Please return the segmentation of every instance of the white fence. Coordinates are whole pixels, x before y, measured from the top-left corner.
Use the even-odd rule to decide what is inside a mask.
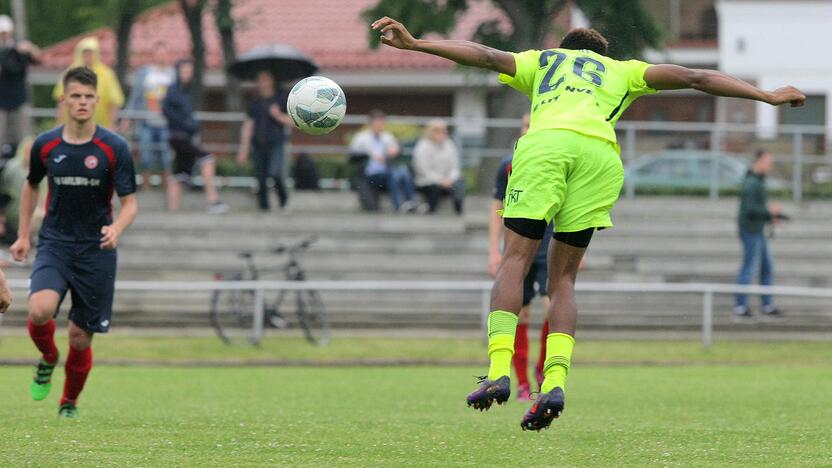
[[[259,343],[263,337],[265,292],[285,290],[346,291],[385,291],[389,292],[404,291],[464,291],[479,292],[481,296],[481,329],[485,335],[487,331],[487,317],[490,311],[490,297],[492,282],[487,281],[269,281],[203,281],[181,282],[131,281],[117,281],[116,290],[130,291],[169,292],[217,291],[222,290],[247,290],[255,292],[252,338],[253,343]],[[733,284],[705,283],[622,283],[578,282],[575,289],[579,292],[614,293],[631,293],[702,294],[701,340],[705,349],[713,344],[714,295],[744,293],[752,295],[767,295],[794,296],[810,298],[832,298],[832,288],[818,288],[787,286],[744,286]],[[9,280],[9,287],[16,290],[28,290],[28,280],[14,280]]]

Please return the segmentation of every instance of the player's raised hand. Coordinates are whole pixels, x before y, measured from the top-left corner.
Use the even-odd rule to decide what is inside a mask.
[[[5,277],[2,271],[0,271],[0,314],[4,314],[9,307],[12,301],[11,293],[6,283]]]
[[[120,234],[119,230],[115,227],[111,225],[101,227],[101,232],[102,236],[100,246],[101,250],[112,250],[117,247]]]
[[[799,107],[804,105],[806,97],[800,90],[792,86],[787,86],[785,87],[779,88],[770,93],[771,95],[768,103],[775,106],[789,103],[793,107]]]
[[[379,31],[381,35],[380,39],[383,44],[400,49],[415,49],[417,45],[417,41],[406,28],[403,24],[388,17],[383,17],[372,24],[373,29]]]
[[[18,262],[22,262],[26,260],[28,256],[31,246],[29,238],[19,237],[12,245],[9,250],[11,254],[13,259]]]

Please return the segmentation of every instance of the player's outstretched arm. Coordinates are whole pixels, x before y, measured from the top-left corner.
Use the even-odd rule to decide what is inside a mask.
[[[647,85],[657,90],[686,89],[694,89],[717,96],[740,98],[760,101],[773,105],[779,105],[788,103],[793,107],[802,106],[805,101],[805,95],[799,90],[791,86],[784,87],[773,91],[765,91],[726,73],[714,70],[691,69],[677,65],[663,64],[648,66],[644,76]]]
[[[512,76],[516,73],[515,61],[512,54],[469,41],[447,40],[433,40],[415,39],[403,24],[388,17],[384,17],[374,22],[371,27],[381,33],[381,42],[389,46],[400,49],[418,51],[446,58],[462,65],[471,66],[486,69]]]

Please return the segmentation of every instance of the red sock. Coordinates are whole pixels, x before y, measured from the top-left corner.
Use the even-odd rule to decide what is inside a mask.
[[[67,402],[75,403],[84,386],[85,382],[93,364],[93,358],[91,346],[81,351],[70,347],[68,356],[65,365],[66,378],[63,393],[61,400],[61,405]]]
[[[529,385],[528,374],[528,332],[527,334],[528,324],[518,324],[516,330],[514,348],[515,346],[515,351],[512,360],[518,380],[518,385]]]
[[[546,357],[546,347],[547,339],[549,332],[549,326],[548,319],[544,319],[542,327],[541,334],[540,354],[537,362],[536,369],[539,373],[542,373],[544,368]]]
[[[58,358],[58,350],[56,346],[54,338],[55,328],[55,321],[51,320],[42,325],[36,325],[30,319],[28,322],[28,329],[31,339],[42,354],[43,360],[49,363],[54,363]]]

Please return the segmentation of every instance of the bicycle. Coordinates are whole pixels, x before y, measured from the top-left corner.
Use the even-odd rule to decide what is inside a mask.
[[[298,290],[294,291],[280,290],[273,300],[265,299],[263,327],[278,329],[285,329],[293,325],[287,317],[294,313],[306,339],[313,344],[324,346],[329,343],[331,332],[330,323],[319,293],[313,290]],[[255,292],[251,290],[217,290],[212,293],[210,313],[211,322],[219,338],[228,345],[246,340],[255,345],[259,345],[259,341],[251,331],[254,323]],[[268,252],[271,254],[288,256],[288,261],[279,267],[266,269],[258,268],[255,263],[255,252],[243,251],[238,254],[246,263],[245,269],[239,272],[227,273],[219,272],[215,274],[215,281],[254,281],[260,279],[263,274],[274,273],[283,273],[287,281],[306,281],[306,275],[298,260],[299,253],[306,250],[317,240],[312,235],[295,245],[280,245]]]

